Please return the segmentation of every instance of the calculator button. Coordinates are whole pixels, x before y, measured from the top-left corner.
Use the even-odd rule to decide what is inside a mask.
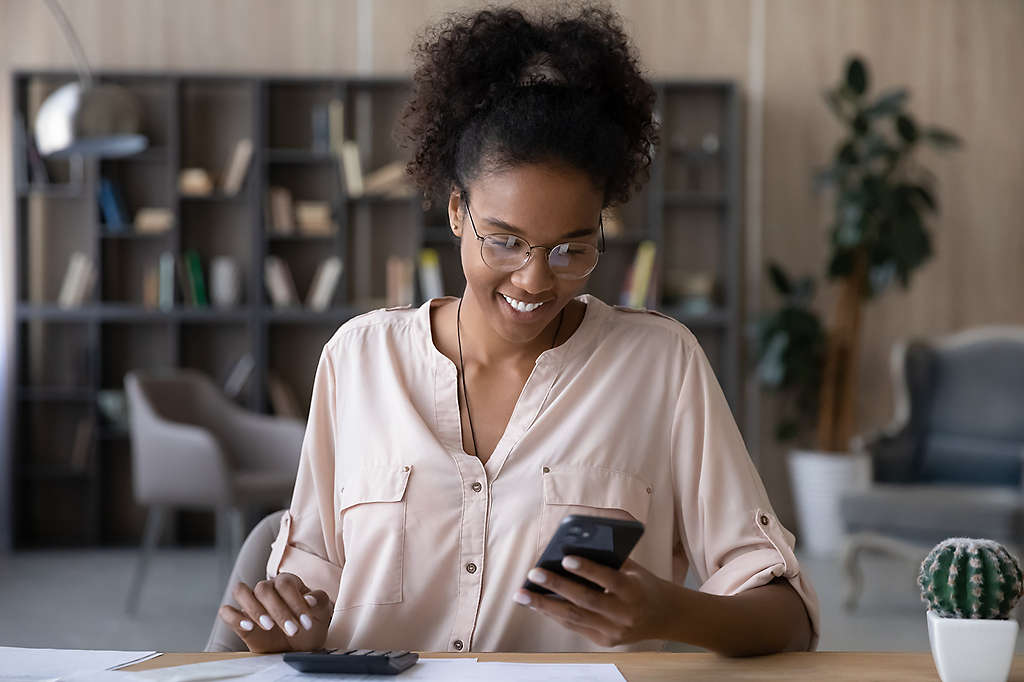
[[[374,650],[370,649],[359,649],[349,653],[355,656],[364,656],[369,654]]]
[[[384,655],[389,658],[396,658],[408,655],[411,652],[407,651],[391,651]]]

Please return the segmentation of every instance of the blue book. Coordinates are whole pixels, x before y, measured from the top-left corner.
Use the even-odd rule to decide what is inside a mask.
[[[125,232],[128,227],[128,221],[124,203],[117,185],[107,178],[101,178],[99,193],[99,204],[102,218],[108,232],[118,233]]]

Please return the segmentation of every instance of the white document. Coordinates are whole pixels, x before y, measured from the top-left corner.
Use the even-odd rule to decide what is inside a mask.
[[[54,680],[76,673],[98,672],[147,660],[156,656],[158,652],[102,651],[80,650],[38,649],[7,647],[0,647],[0,680]]]

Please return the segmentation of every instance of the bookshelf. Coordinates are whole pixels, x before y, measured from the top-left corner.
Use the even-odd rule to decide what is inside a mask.
[[[415,260],[422,247],[437,249],[446,294],[458,295],[465,284],[443,204],[424,213],[418,197],[349,196],[341,163],[322,139],[323,110],[334,100],[344,103],[344,138],[357,142],[364,175],[400,158],[389,135],[411,84],[405,79],[105,72],[97,78],[126,86],[141,99],[150,147],[136,156],[116,160],[45,162],[49,182],[40,183],[25,163],[26,151],[15,134],[16,276],[15,412],[9,441],[13,455],[14,538],[18,547],[137,544],[146,516],[132,501],[130,447],[125,428],[104,418],[101,396],[121,389],[124,373],[135,368],[189,367],[201,370],[222,384],[242,355],[251,354],[255,366],[237,401],[248,409],[269,413],[268,378],[277,377],[294,392],[301,410],[307,410],[319,350],[342,322],[384,304],[387,289],[385,261],[393,255]],[[739,103],[735,84],[722,81],[655,81],[664,136],[648,185],[621,211],[625,230],[606,239],[607,249],[588,289],[609,303],[616,303],[640,242],[649,239],[658,246],[654,306],[688,325],[703,345],[735,411],[739,403]],[[177,276],[173,307],[146,307],[142,295],[145,279],[165,252],[178,259],[188,251],[198,252],[208,286],[210,260],[228,255],[239,268],[240,297],[235,305],[199,307],[185,303]],[[336,255],[344,270],[326,310],[274,306],[264,284],[265,257],[276,256],[288,264],[301,302],[321,261]],[[286,187],[294,201],[327,202],[334,226],[331,234],[273,233],[267,195],[270,187]],[[239,139],[254,142],[247,174],[238,193],[192,196],[181,192],[178,179],[183,168],[205,168],[215,177],[223,172]],[[101,177],[117,184],[130,217],[142,206],[166,210],[170,227],[159,233],[139,232],[131,222],[118,232],[108,229],[96,199]],[[75,74],[55,71],[22,71],[13,73],[14,122],[31,121],[43,98]],[[56,304],[70,259],[74,252],[86,253],[95,266],[95,284],[80,305],[69,308]],[[181,544],[212,541],[213,515],[181,513],[175,536]],[[696,273],[714,295],[697,307],[685,294]]]

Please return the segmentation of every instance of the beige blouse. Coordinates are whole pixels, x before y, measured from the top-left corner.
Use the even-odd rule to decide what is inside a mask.
[[[696,570],[702,592],[729,596],[785,576],[803,599],[813,626],[812,651],[819,638],[818,596],[793,555],[794,536],[779,523],[704,353],[687,327],[658,314],[614,308],[585,294],[586,316],[565,343],[540,355],[497,446],[485,465],[463,451],[455,365],[432,344],[429,301],[417,309],[377,310],[346,322],[325,346],[319,361],[294,495],[268,562],[268,576],[287,571],[331,595],[336,604],[326,646],[443,651],[609,651],[512,600],[562,517],[571,513],[638,519],[646,529],[630,557],[661,578],[683,584],[689,568]],[[646,641],[609,649],[615,651],[659,649],[663,641]]]

